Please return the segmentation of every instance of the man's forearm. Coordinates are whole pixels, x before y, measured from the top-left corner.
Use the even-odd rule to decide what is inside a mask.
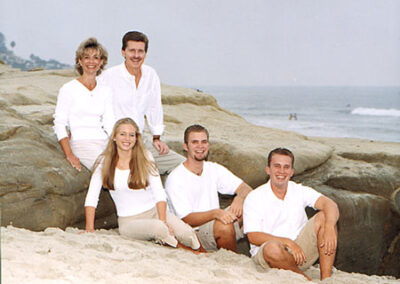
[[[279,241],[285,245],[286,247],[287,245],[287,240],[289,240],[290,239],[275,236],[273,235],[261,232],[250,232],[246,234],[250,243],[257,246],[260,246],[267,241],[271,241],[276,240],[274,241]]]
[[[323,212],[325,216],[325,226],[335,226],[339,218],[339,210],[337,205],[334,201],[329,198],[325,196],[321,196],[317,201],[315,205],[315,207]]]
[[[219,210],[217,209],[208,211],[202,212],[197,212],[191,213],[186,216],[183,218],[182,219],[184,222],[194,227],[200,226],[206,223],[215,219],[216,219],[216,210]]]
[[[247,197],[247,196],[252,190],[252,188],[244,182],[242,182],[236,190],[235,192],[236,196],[237,197],[243,200]]]

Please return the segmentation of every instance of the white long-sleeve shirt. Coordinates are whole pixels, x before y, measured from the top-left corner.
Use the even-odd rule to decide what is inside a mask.
[[[128,117],[132,118],[138,125],[142,134],[145,126],[145,121],[144,117],[146,116],[148,125],[150,130],[153,135],[160,135],[164,132],[163,113],[161,99],[161,90],[159,78],[155,70],[151,67],[143,64],[141,68],[142,74],[138,87],[136,89],[135,76],[131,75],[126,68],[125,63],[122,63],[103,72],[99,79],[103,81],[112,88],[113,94],[113,100],[114,112],[116,119]]]
[[[115,190],[111,190],[109,191],[116,206],[118,217],[124,217],[133,216],[149,210],[155,206],[157,202],[164,201],[166,202],[166,194],[162,185],[160,175],[154,176],[150,174],[148,178],[149,182],[149,186],[145,189],[137,189],[133,190],[128,187],[129,170],[120,170],[116,168],[114,180],[114,186]],[[86,198],[85,202],[85,206],[97,207],[98,201],[102,186],[102,175],[101,171],[102,165],[99,165],[96,169],[92,176]]]
[[[82,83],[75,79],[63,85],[59,92],[54,117],[54,130],[59,140],[69,136],[66,128],[69,128],[71,135],[71,140],[80,140],[107,139],[111,133],[115,120],[112,105],[112,89],[103,84],[98,82],[95,88],[91,91],[85,87]]]

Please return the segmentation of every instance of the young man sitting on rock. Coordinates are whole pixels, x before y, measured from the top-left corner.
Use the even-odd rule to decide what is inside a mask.
[[[247,195],[252,189],[245,183],[224,167],[216,163],[206,161],[209,151],[209,135],[207,130],[203,126],[197,125],[192,125],[185,130],[183,147],[187,154],[187,159],[170,173],[166,182],[166,189],[171,204],[174,209],[177,216],[193,227],[198,227],[197,233],[203,248],[207,251],[215,250],[222,248],[237,252],[237,245],[236,241],[243,236],[243,231],[240,229],[242,221],[243,203]],[[236,195],[230,207],[226,210],[220,209],[218,193]]]
[[[321,280],[331,276],[332,267],[335,259],[337,244],[337,230],[336,226],[339,216],[338,208],[335,202],[311,188],[289,181],[294,173],[294,156],[290,150],[283,148],[277,148],[269,153],[266,171],[270,178],[267,184],[262,185],[249,194],[244,203],[244,231],[247,235],[251,246],[250,252],[254,261],[265,269],[276,268],[290,270],[303,275],[310,280],[310,278],[302,272],[309,267],[320,257],[320,272]],[[315,216],[308,220],[304,209],[308,206],[320,210]]]

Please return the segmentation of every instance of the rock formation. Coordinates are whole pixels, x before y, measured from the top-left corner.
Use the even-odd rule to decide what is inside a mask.
[[[223,164],[253,187],[266,182],[265,168],[268,152],[276,147],[289,147],[295,154],[295,181],[311,186],[330,197],[339,204],[341,215],[339,223],[339,246],[335,265],[338,269],[371,274],[388,274],[400,277],[400,192],[400,144],[352,139],[308,137],[291,132],[252,125],[239,116],[219,107],[215,99],[209,95],[195,90],[163,85],[162,90],[166,129],[163,139],[176,151],[182,152],[183,131],[189,124],[200,123],[210,130],[211,150],[210,160]],[[65,159],[52,129],[53,114],[59,87],[76,76],[71,70],[25,72],[0,64],[0,192],[2,216],[2,226],[11,225],[38,231],[50,227],[84,226],[84,211],[83,204],[90,176],[89,171],[76,172]],[[116,226],[114,208],[107,192],[103,192],[97,214],[96,227],[110,228]]]

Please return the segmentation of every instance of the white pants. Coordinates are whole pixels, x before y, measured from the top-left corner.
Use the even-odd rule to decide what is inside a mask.
[[[144,144],[145,142],[145,147],[150,151],[154,158],[158,169],[160,174],[160,175],[164,175],[168,174],[180,164],[184,161],[185,161],[185,158],[181,155],[177,153],[170,149],[168,153],[168,154],[163,155],[159,155],[158,151],[155,149],[150,139],[145,139]]]
[[[170,234],[167,226],[162,221],[158,219],[158,213],[156,207],[153,207],[152,209],[133,216],[123,217],[118,217],[119,231],[121,235],[134,239],[141,240],[153,240],[175,247],[177,246],[178,241],[184,245],[192,248],[193,249],[199,249],[200,244],[194,231],[190,226],[168,211],[166,213],[166,221],[170,225],[174,232],[174,236]]]
[[[94,164],[99,155],[104,151],[108,142],[108,139],[95,139],[91,140],[74,140],[76,141],[70,140],[70,144],[73,154],[80,159],[81,164],[91,171]]]

